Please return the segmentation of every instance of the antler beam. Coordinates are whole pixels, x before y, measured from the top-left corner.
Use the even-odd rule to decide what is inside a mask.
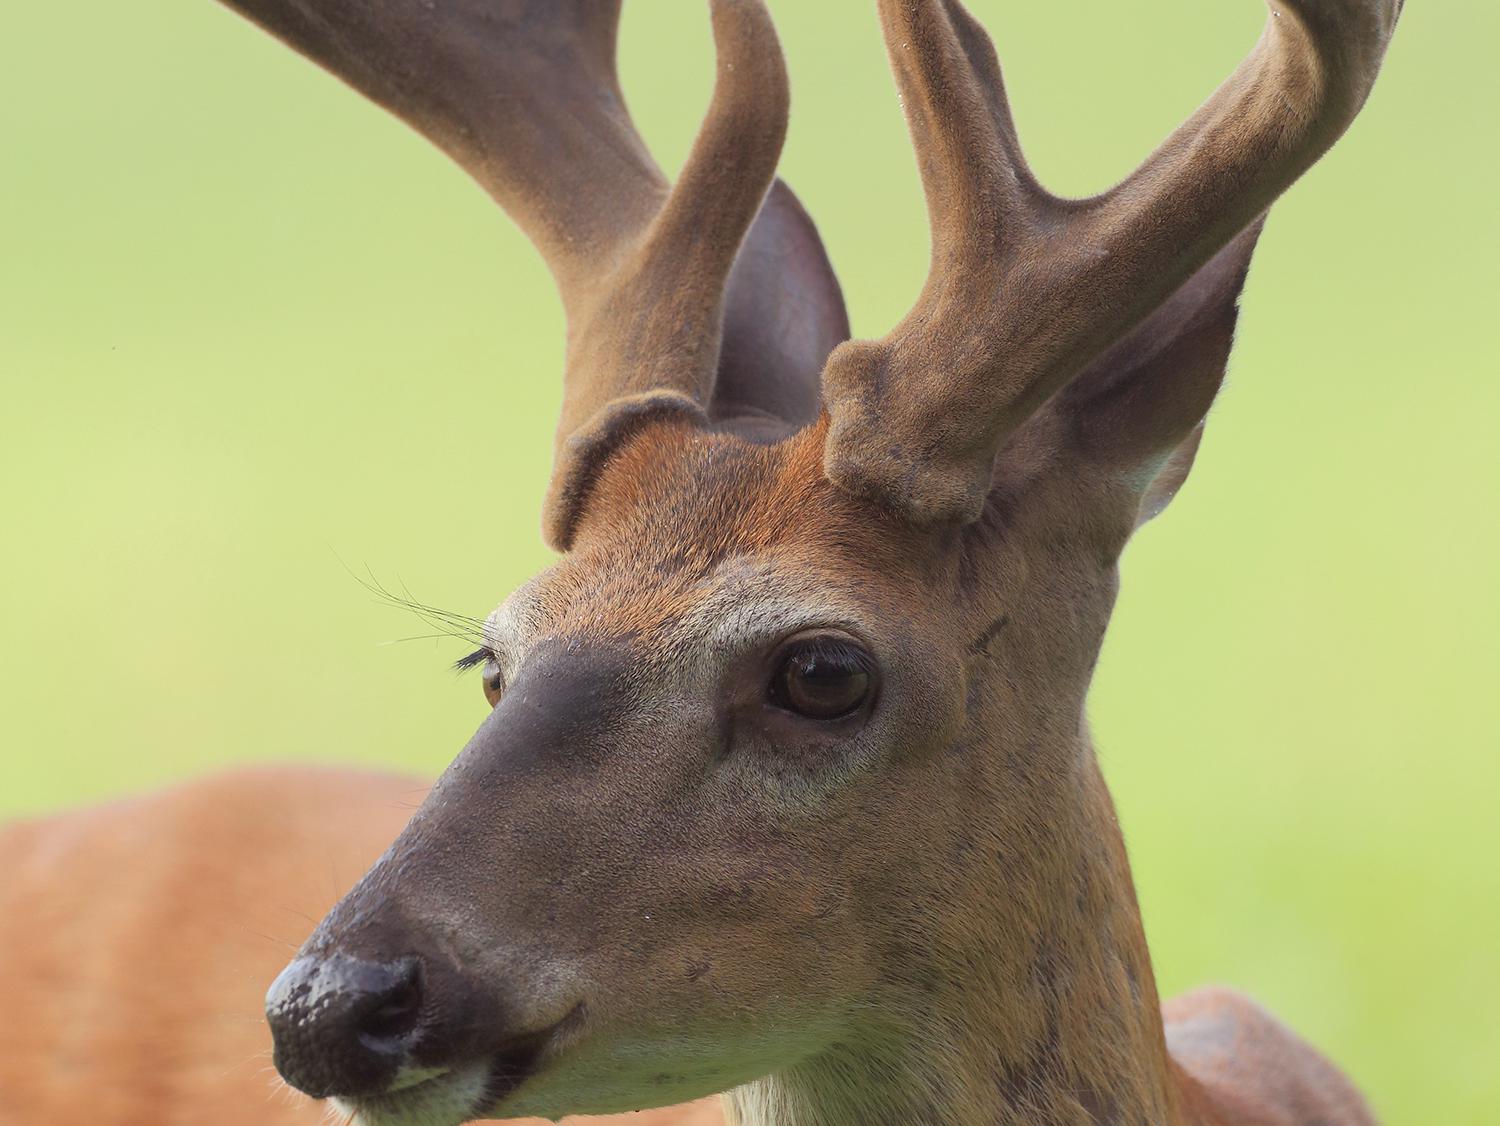
[[[994,458],[1006,439],[1040,405],[1107,347],[1143,320],[1259,215],[1343,133],[1367,98],[1398,16],[1402,0],[1277,0],[1260,42],[1227,82],[1125,182],[1092,200],[1059,200],[1041,189],[1024,161],[1006,101],[1000,69],[989,38],[956,0],[880,0],[884,34],[921,168],[932,230],[931,271],[913,310],[882,340],[845,343],[831,355],[824,374],[825,399],[832,419],[825,464],[832,480],[853,493],[881,499],[922,524],[976,519],[988,494]]]

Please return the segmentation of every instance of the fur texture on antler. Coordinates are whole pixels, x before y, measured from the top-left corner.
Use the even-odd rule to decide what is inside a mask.
[[[989,497],[997,455],[1020,427],[1067,384],[1075,406],[1112,390],[1116,400],[1164,404],[1162,417],[1132,422],[1128,439],[1111,440],[1096,417],[1080,421],[1083,455],[1140,446],[1145,512],[1181,481],[1227,357],[1237,295],[1263,212],[1342,134],[1369,95],[1402,0],[1273,0],[1262,40],[1223,86],[1126,181],[1091,200],[1061,200],[1042,189],[1022,156],[992,43],[957,0],[878,0],[882,25],[922,173],[933,235],[930,275],[912,311],[881,341],[851,341],[840,291],[811,221],[775,174],[788,114],[787,74],[763,0],[710,0],[719,68],[712,103],[678,182],[670,189],[629,119],[614,66],[620,0],[226,0],[427,135],[466,168],[505,208],[539,248],[558,284],[568,320],[564,400],[543,527],[553,547],[569,549],[602,466],[629,436],[665,417],[772,441],[814,420],[820,400],[829,419],[824,468],[834,484],[925,526],[974,521]]]
[[[932,263],[926,284],[911,312],[883,340],[849,342],[834,352],[824,373],[824,392],[832,423],[825,456],[828,475],[848,491],[878,499],[921,524],[974,520],[983,508],[999,448],[1040,405],[1159,308],[1243,231],[1342,134],[1367,97],[1399,13],[1400,0],[1272,0],[1270,21],[1257,47],[1221,88],[1126,181],[1092,200],[1059,200],[1040,187],[1022,157],[994,49],[983,30],[956,0],[880,0],[883,30],[920,164],[932,227]],[[1246,263],[1254,237],[1238,244]]]
[[[629,118],[614,66],[620,0],[445,0],[441,5],[383,0],[226,0],[233,6],[407,122],[445,150],[501,204],[540,250],[559,287],[568,320],[564,399],[544,526],[549,543],[568,548],[593,475],[615,445],[648,420],[671,414],[763,431],[767,421],[795,428],[817,414],[817,373],[832,347],[849,335],[842,299],[810,220],[784,184],[771,189],[788,117],[787,81],[780,48],[762,0],[711,0],[719,72],[709,110],[677,184],[670,189]]]

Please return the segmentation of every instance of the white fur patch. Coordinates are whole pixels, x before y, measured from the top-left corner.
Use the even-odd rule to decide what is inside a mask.
[[[346,1117],[351,1126],[461,1126],[483,1110],[479,1105],[484,1095],[489,1073],[488,1064],[480,1062],[449,1071],[440,1069],[404,1069],[387,1094],[359,1100],[333,1100],[334,1107]],[[419,1077],[421,1071],[431,1072],[426,1078]]]

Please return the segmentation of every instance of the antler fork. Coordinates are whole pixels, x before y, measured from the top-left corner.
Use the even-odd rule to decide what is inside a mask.
[[[1103,350],[1138,324],[1254,220],[1343,133],[1368,96],[1401,8],[1401,0],[1271,0],[1269,22],[1257,46],[1221,88],[1126,181],[1092,200],[1060,200],[1041,188],[1022,157],[993,46],[957,0],[879,0],[884,33],[921,169],[931,224],[931,271],[913,309],[883,340],[849,342],[835,351],[824,370],[824,394],[832,420],[825,465],[833,481],[856,494],[877,497],[921,523],[972,520],[985,503],[996,453],[1019,425]]]

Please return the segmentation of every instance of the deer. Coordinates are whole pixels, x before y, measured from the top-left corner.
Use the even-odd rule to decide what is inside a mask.
[[[613,1114],[719,1097],[711,1113],[736,1126],[841,1126],[870,1123],[1371,1123],[1370,1106],[1334,1064],[1244,995],[1212,987],[1160,1002],[1123,839],[1085,717],[1085,702],[1131,534],[1164,509],[1186,480],[1229,360],[1241,290],[1270,205],[1343,135],[1368,98],[1400,14],[1401,0],[1271,0],[1264,34],[1228,80],[1129,177],[1098,197],[1065,200],[1046,192],[1023,158],[991,39],[958,0],[876,0],[924,190],[932,238],[929,274],[910,312],[880,340],[856,340],[817,227],[777,171],[789,114],[788,73],[762,0],[710,0],[717,75],[704,121],[678,178],[669,185],[630,120],[614,65],[619,0],[228,0],[224,2],[422,133],[477,181],[533,241],[555,280],[567,321],[562,408],[541,524],[558,561],[500,603],[462,667],[478,670],[491,711],[456,757],[380,854],[271,981],[264,1008],[279,1075],[364,1126],[451,1126],[479,1118]],[[339,804],[339,784],[304,799],[291,779],[263,801],[324,812]]]

